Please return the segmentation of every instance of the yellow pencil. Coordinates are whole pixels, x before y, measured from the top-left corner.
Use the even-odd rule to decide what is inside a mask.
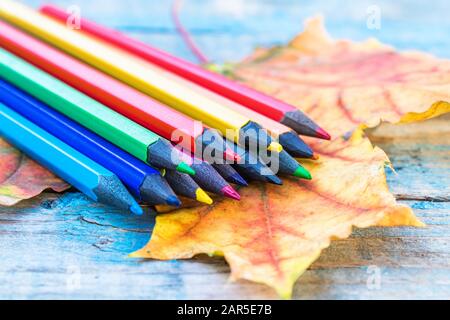
[[[91,37],[72,30],[64,25],[33,10],[22,4],[7,0],[1,0],[0,5],[0,17],[55,46],[109,74],[153,97],[192,117],[204,122],[209,126],[216,128],[223,132],[227,129],[233,129],[238,130],[248,124],[249,119],[233,112],[224,107],[185,88],[169,80],[160,69],[140,59],[133,57],[121,50]]]
[[[281,123],[271,119],[262,114],[256,112],[248,108],[216,93],[198,85],[184,78],[177,77],[172,79],[185,87],[188,87],[200,94],[214,100],[218,103],[234,111],[251,119],[261,125],[270,132],[271,136],[277,139],[277,140],[288,153],[295,157],[304,158],[313,158],[314,154],[312,150],[299,136],[295,131]]]
[[[281,145],[270,137],[261,126],[250,119],[191,89],[173,81],[173,76],[166,71],[126,52],[102,41],[76,31],[22,4],[8,0],[0,0],[0,17],[51,44],[113,76],[160,101],[222,132],[227,137],[231,136],[236,143],[247,141],[254,144],[263,144],[271,151],[282,153],[280,164],[286,163],[291,174],[308,179],[309,173],[284,151]]]

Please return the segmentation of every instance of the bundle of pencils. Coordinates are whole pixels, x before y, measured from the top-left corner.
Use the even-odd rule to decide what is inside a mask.
[[[314,158],[313,150],[300,138],[299,134],[329,140],[329,135],[297,108],[121,34],[81,18],[81,30],[72,30],[64,23],[71,17],[65,11],[53,6],[44,5],[39,12],[13,1],[1,0],[0,5],[0,134],[18,148],[93,199],[141,214],[142,210],[137,202],[180,206],[181,202],[177,195],[192,198],[208,204],[213,202],[208,193],[217,194],[239,200],[239,194],[232,185],[247,186],[247,179],[283,184],[276,174],[285,174],[310,180],[312,175],[294,158]]]

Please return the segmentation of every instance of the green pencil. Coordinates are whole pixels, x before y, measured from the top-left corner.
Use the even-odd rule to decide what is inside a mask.
[[[50,75],[8,52],[0,48],[0,77],[10,82],[70,118],[96,133],[141,160],[155,167],[171,169],[192,175],[196,172],[180,159],[169,142],[165,139],[114,111]]]

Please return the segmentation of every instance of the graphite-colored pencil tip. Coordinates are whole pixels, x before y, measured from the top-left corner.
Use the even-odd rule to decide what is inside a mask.
[[[294,157],[303,158],[313,158],[313,151],[299,136],[296,132],[292,130],[279,135],[279,141],[285,150]]]
[[[239,193],[230,186],[228,186],[230,185],[226,186],[221,189],[221,193],[225,196],[232,199],[236,200],[240,200],[241,198]]]
[[[181,163],[177,166],[176,170],[182,173],[185,173],[189,175],[195,175],[195,170],[190,167],[189,165],[184,162],[179,162]]]
[[[112,174],[113,175],[100,175],[99,177],[98,184],[96,188],[92,190],[97,197],[98,202],[113,206],[119,208],[128,210],[133,213],[138,215],[142,215],[143,213],[142,209],[136,201],[116,175]]]
[[[176,207],[180,207],[181,205],[181,201],[178,199],[179,198],[173,195],[172,195],[170,196],[166,199],[166,203],[171,206]]]
[[[330,135],[326,131],[321,128],[312,120],[302,112],[299,110],[292,111],[286,112],[284,116],[280,121],[282,123],[296,131],[298,134],[328,140],[330,140]]]
[[[130,205],[130,211],[134,214],[138,215],[142,215],[143,214],[143,210],[137,203]]]
[[[239,155],[232,150],[227,148],[224,152],[224,158],[229,161],[232,161],[234,163],[240,162],[241,158]]]
[[[279,178],[275,175],[269,175],[265,176],[266,180],[270,183],[278,185],[282,185],[283,184],[281,179]]]
[[[311,174],[305,168],[301,166],[299,166],[295,171],[293,174],[295,177],[303,178],[304,179],[311,180],[312,178]]]
[[[231,182],[241,186],[247,187],[248,185],[247,181],[241,176],[237,173],[231,176],[230,177]]]
[[[198,188],[195,193],[196,193],[196,200],[200,202],[205,203],[209,205],[213,203],[213,201],[203,189],[199,188]]]
[[[331,136],[323,129],[319,127],[316,130],[316,137],[326,140],[331,140]]]

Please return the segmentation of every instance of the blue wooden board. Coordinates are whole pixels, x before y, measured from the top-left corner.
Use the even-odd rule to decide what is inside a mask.
[[[149,239],[155,215],[149,211],[142,217],[135,217],[91,202],[77,192],[70,192],[63,195],[48,193],[14,207],[0,209],[0,298],[94,298],[139,299],[276,298],[274,292],[265,286],[243,281],[228,283],[229,269],[223,259],[199,257],[188,261],[144,261],[127,258],[127,254],[142,247]],[[374,135],[374,142],[388,152],[398,174],[387,171],[389,186],[400,201],[413,207],[414,211],[429,227],[425,229],[403,228],[372,228],[356,231],[351,238],[333,243],[301,278],[295,288],[294,298],[330,298],[343,299],[366,298],[431,298],[450,299],[450,131],[420,135],[431,127],[425,124],[424,130],[416,127],[414,139]],[[446,18],[450,7],[447,1],[360,1],[344,5],[342,1],[265,0],[186,0],[180,16],[183,23],[192,33],[199,46],[214,62],[237,61],[249,54],[257,46],[271,46],[285,43],[301,30],[304,19],[318,13],[325,15],[327,27],[333,37],[360,40],[373,36],[400,49],[419,49],[450,59],[450,21]],[[147,1],[141,0],[116,1],[106,0],[51,1],[62,6],[76,4],[81,7],[83,16],[126,32],[135,37],[190,60],[196,61],[177,33],[170,17],[170,0]],[[375,3],[381,10],[381,30],[373,30],[366,27],[367,7]],[[372,288],[366,284],[374,266],[381,273],[381,287]],[[445,118],[432,127],[448,128],[449,119]],[[25,2],[36,7],[46,1],[29,0]]]
[[[449,46],[450,22],[448,18],[449,3],[445,0],[426,1],[422,0],[408,1],[370,0],[356,1],[351,3],[333,0],[185,0],[180,15],[181,22],[194,36],[197,43],[209,58],[216,62],[231,61],[238,61],[249,54],[257,46],[268,46],[284,44],[302,30],[304,19],[319,14],[324,16],[328,30],[333,37],[361,40],[371,37],[375,37],[400,49],[413,49],[426,51],[442,57],[450,57]],[[130,0],[124,1],[112,0],[54,0],[49,2],[63,6],[78,5],[83,16],[109,26],[126,32],[138,38],[177,55],[195,61],[192,55],[181,40],[172,21],[170,11],[172,0]],[[368,8],[373,5],[379,6],[381,17],[381,29],[367,28]],[[22,1],[36,7],[50,1],[36,0]]]

